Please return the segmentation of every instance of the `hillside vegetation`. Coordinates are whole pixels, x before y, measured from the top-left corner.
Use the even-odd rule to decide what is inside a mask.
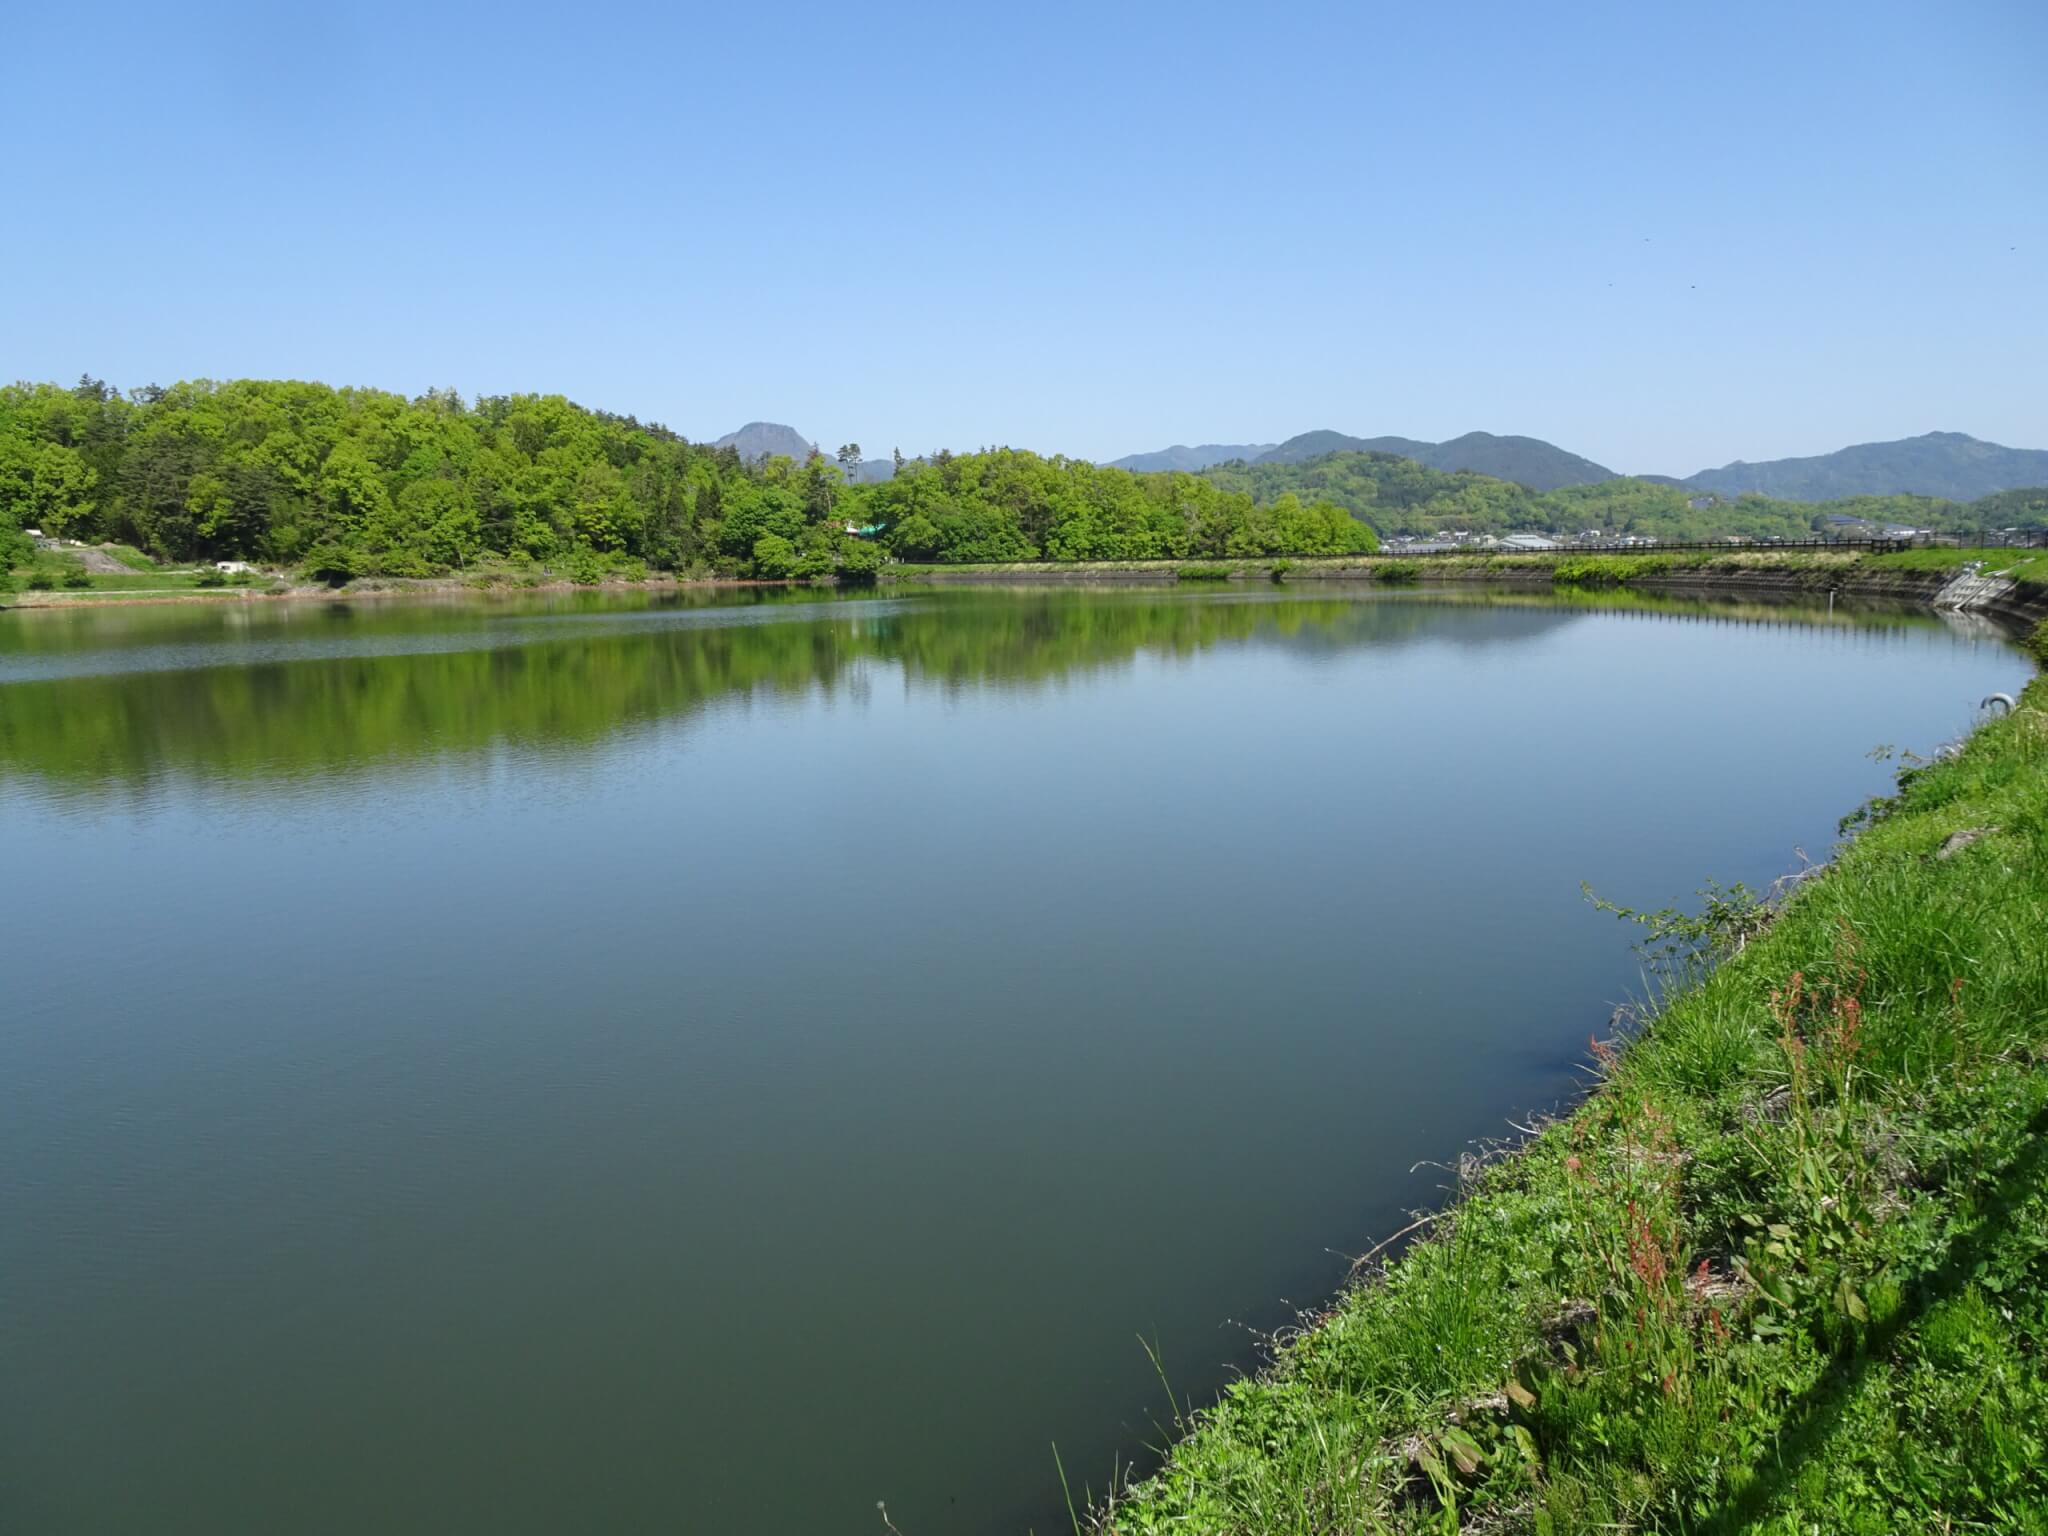
[[[1539,439],[1516,435],[1501,436],[1475,431],[1438,443],[1394,437],[1361,439],[1326,430],[1300,434],[1257,457],[1258,464],[1296,464],[1332,453],[1367,453],[1395,455],[1439,471],[1475,473],[1505,480],[1539,491],[1615,478],[1612,470]]]
[[[1473,432],[1439,443],[1392,436],[1361,438],[1325,429],[1300,434],[1279,444],[1178,446],[1157,452],[1136,454],[1113,461],[1112,466],[1137,471],[1183,470],[1196,472],[1235,461],[1251,464],[1297,464],[1336,453],[1368,453],[1408,458],[1426,467],[1448,472],[1467,471],[1509,480],[1539,491],[1613,478],[1614,471],[1536,438]]]
[[[124,396],[91,379],[73,389],[23,384],[0,389],[0,541],[9,566],[27,559],[21,529],[74,540],[131,544],[167,561],[238,560],[295,566],[334,581],[357,575],[425,576],[496,560],[565,570],[582,577],[649,568],[775,578],[872,575],[884,550],[917,559],[1116,559],[1291,552],[1353,553],[1376,547],[1372,531],[1336,506],[1283,494],[1262,501],[1187,475],[1143,476],[1010,450],[934,455],[880,486],[849,485],[842,464],[816,456],[746,461],[737,446],[696,445],[656,424],[582,408],[556,395],[464,399],[439,390],[418,397],[300,382],[198,381]],[[848,536],[845,524],[882,527],[879,541]]]
[[[2009,448],[1958,433],[1940,431],[1902,440],[1854,445],[1828,454],[1755,462],[1739,461],[1684,477],[1644,474],[1640,480],[1730,498],[1751,494],[1797,502],[1904,496],[1968,502],[2019,487],[2048,485],[2048,451]],[[1302,433],[1278,445],[1209,445],[1127,456],[1113,465],[1136,470],[1179,469],[1198,471],[1240,459],[1248,464],[1296,464],[1338,453],[1388,453],[1443,472],[1467,471],[1505,480],[1539,492],[1615,479],[1615,471],[1538,438],[1473,432],[1439,443],[1392,436],[1364,438],[1330,430]]]
[[[1677,986],[1633,1043],[1596,1045],[1599,1085],[1583,1108],[1502,1161],[1465,1163],[1457,1202],[1399,1262],[1362,1271],[1360,1283],[1284,1345],[1270,1369],[1187,1418],[1158,1475],[1095,1506],[1097,1528],[1125,1536],[1403,1531],[1592,1532],[2043,1530],[2048,1474],[2048,946],[2048,682],[2035,681],[2012,717],[1986,725],[1954,758],[1910,767],[1834,865],[1767,910],[1740,891],[1711,891],[1703,916],[1637,915]]]
[[[1724,536],[1805,538],[1839,529],[1831,515],[1956,531],[2005,526],[2048,527],[2048,491],[2009,491],[1970,505],[1919,496],[1858,497],[1820,503],[1780,500],[1755,495],[1723,496],[1662,482],[1622,476],[1543,492],[1478,473],[1437,471],[1412,459],[1381,453],[1343,452],[1292,463],[1265,461],[1214,466],[1202,474],[1215,485],[1262,500],[1286,494],[1330,500],[1373,524],[1383,537],[1431,534],[1453,530],[1498,534],[1521,530],[1573,532],[1589,528],[1666,539],[1710,539]]]

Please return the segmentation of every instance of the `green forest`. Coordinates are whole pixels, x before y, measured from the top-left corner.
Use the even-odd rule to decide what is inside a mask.
[[[73,388],[26,384],[0,388],[0,532],[12,565],[26,559],[25,528],[56,538],[127,545],[168,561],[239,560],[299,568],[316,577],[429,576],[496,561],[566,570],[580,577],[640,569],[779,578],[871,576],[884,557],[938,561],[1142,559],[1294,553],[1367,553],[1377,546],[1372,530],[1334,504],[1282,494],[1262,500],[1191,475],[1141,475],[1007,449],[929,456],[875,486],[849,483],[861,451],[850,443],[836,457],[742,463],[736,452],[692,443],[661,426],[578,406],[559,396],[462,397],[438,389],[417,397],[299,382],[199,381],[123,394],[89,377]]]
[[[1842,514],[1943,529],[2048,524],[2048,492],[2013,491],[1965,505],[1915,496],[1804,504],[1751,496],[1728,499],[1626,477],[1542,493],[1473,472],[1442,472],[1394,455],[1343,451],[1296,464],[1220,464],[1201,473],[1137,473],[1005,448],[896,461],[893,479],[856,484],[861,449],[752,463],[659,426],[541,394],[465,398],[447,389],[416,396],[288,381],[203,381],[121,392],[89,376],[70,388],[29,383],[0,387],[0,569],[32,563],[26,531],[135,551],[162,562],[245,561],[340,583],[356,576],[420,577],[505,567],[563,573],[578,581],[654,571],[783,579],[870,579],[885,560],[960,562],[1186,559],[1372,553],[1381,535],[1593,529],[1668,538],[1808,536]]]

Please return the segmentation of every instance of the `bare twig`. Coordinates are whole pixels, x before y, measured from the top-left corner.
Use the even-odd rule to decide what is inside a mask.
[[[1429,1213],[1419,1218],[1382,1241],[1353,1262],[1347,1278],[1358,1273],[1371,1259],[1395,1242],[1436,1220],[1441,1213]]]

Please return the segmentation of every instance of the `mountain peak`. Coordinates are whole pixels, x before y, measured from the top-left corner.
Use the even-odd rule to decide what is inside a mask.
[[[1617,478],[1612,470],[1537,438],[1473,431],[1440,443],[1396,437],[1357,438],[1325,428],[1294,437],[1262,457],[1268,463],[1297,463],[1333,452],[1364,452],[1392,454],[1443,472],[1470,471],[1517,483],[1538,491]]]
[[[817,448],[793,428],[784,424],[753,420],[742,427],[715,440],[712,447],[734,447],[742,460],[751,463],[777,456],[787,456],[800,463],[806,461]]]

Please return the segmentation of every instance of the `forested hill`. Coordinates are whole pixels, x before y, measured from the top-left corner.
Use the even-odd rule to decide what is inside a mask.
[[[1511,481],[1539,491],[1615,478],[1612,470],[1539,439],[1474,432],[1439,443],[1395,437],[1361,438],[1326,429],[1300,434],[1278,445],[1207,445],[1197,448],[1177,447],[1118,459],[1110,466],[1142,471],[1173,469],[1196,471],[1238,460],[1253,464],[1298,464],[1333,453],[1371,453],[1396,455],[1441,472],[1469,471]]]
[[[1965,501],[2012,489],[2048,484],[2048,450],[2014,449],[1954,432],[1935,432],[1907,439],[1857,445],[1824,455],[1751,463],[1738,462],[1692,475],[1683,483],[1697,489],[1733,494],[1752,492],[1791,500],[1820,501],[1838,497],[1906,493]]]
[[[738,445],[696,445],[660,425],[580,407],[559,396],[510,395],[467,402],[450,390],[417,397],[291,381],[197,381],[125,395],[89,378],[70,389],[32,384],[0,388],[0,571],[27,558],[23,528],[82,541],[127,543],[170,560],[235,559],[298,567],[335,580],[358,574],[425,576],[494,560],[584,574],[639,567],[775,577],[871,574],[885,551],[913,560],[1110,559],[1369,551],[1372,531],[1340,508],[1282,492],[1264,502],[1191,475],[1146,476],[1007,449],[905,462],[886,484],[850,484],[840,463],[817,454],[747,462]],[[847,534],[847,525],[881,528],[880,539]]]
[[[1715,494],[1671,482],[1619,477],[1542,492],[1491,475],[1434,470],[1405,455],[1342,451],[1295,464],[1272,461],[1218,465],[1203,472],[1202,479],[1260,502],[1285,495],[1330,502],[1371,523],[1382,536],[1424,535],[1457,530],[1486,534],[1531,531],[1570,533],[1591,529],[1665,539],[1707,539],[1727,536],[1802,538],[1842,529],[1830,519],[1849,517],[1890,524],[1953,530],[2048,526],[2048,491],[2016,491],[1966,504],[1928,496],[1853,497],[1822,503]]]
[[[1916,496],[1968,502],[2002,491],[2048,485],[2048,450],[2014,449],[1954,432],[1935,432],[1912,438],[1856,445],[1828,454],[1751,463],[1740,461],[1685,477],[1642,475],[1638,480],[1732,497],[1753,493],[1786,501],[1813,502],[1862,497]],[[1133,455],[1114,461],[1114,468],[1204,470],[1240,460],[1249,465],[1301,464],[1337,453],[1397,455],[1442,472],[1470,471],[1545,492],[1620,478],[1608,468],[1539,439],[1474,432],[1440,443],[1389,436],[1362,438],[1327,429],[1300,434],[1278,445],[1209,445]]]

